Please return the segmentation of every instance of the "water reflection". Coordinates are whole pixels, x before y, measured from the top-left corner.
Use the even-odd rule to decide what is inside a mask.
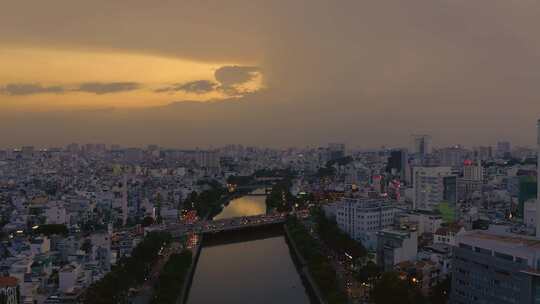
[[[251,196],[247,195],[233,200],[222,210],[222,212],[213,218],[216,220],[227,218],[246,216],[250,216],[264,214],[266,211],[266,196]]]
[[[290,255],[288,246],[283,236],[279,236],[259,240],[213,246],[203,248],[198,263],[189,295],[188,304],[224,303],[245,304],[260,303],[264,304],[277,303],[291,303],[306,304],[310,302]]]

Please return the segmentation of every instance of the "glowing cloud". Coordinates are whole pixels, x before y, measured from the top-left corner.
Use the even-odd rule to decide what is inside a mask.
[[[239,96],[238,92],[245,92],[235,88],[251,81],[256,75],[258,68],[232,64],[227,62],[211,63],[156,55],[102,50],[58,50],[22,47],[1,47],[0,52],[0,93],[3,97],[0,103],[0,109],[30,109],[35,110],[58,109],[91,109],[107,107],[147,107],[164,105],[177,100],[203,101],[224,99],[233,96]],[[236,90],[234,95],[224,88],[231,88]],[[174,100],[169,96],[174,93]],[[159,94],[167,91],[170,94]]]

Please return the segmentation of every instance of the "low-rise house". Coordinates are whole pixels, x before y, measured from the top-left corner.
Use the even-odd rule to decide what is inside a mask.
[[[434,236],[434,243],[441,243],[453,246],[457,245],[456,244],[456,236],[461,233],[465,231],[464,227],[460,225],[456,224],[451,224],[447,226],[439,228],[435,233]]]
[[[5,304],[16,304],[21,303],[20,298],[19,281],[17,278],[8,276],[0,276],[0,303]]]

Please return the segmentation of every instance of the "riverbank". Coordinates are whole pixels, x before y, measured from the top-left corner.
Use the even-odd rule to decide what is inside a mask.
[[[169,244],[171,240],[171,234],[162,232],[152,232],[147,235],[137,246],[132,252],[131,256],[122,258],[115,267],[100,280],[92,284],[85,292],[83,296],[83,303],[93,304],[120,303],[125,303],[129,297],[129,289],[142,285],[148,278],[151,273],[152,266],[159,258],[159,254],[164,245]]]
[[[303,258],[299,260],[307,270],[311,277],[312,286],[315,286],[318,291],[318,296],[320,303],[337,304],[347,303],[347,298],[343,291],[340,287],[338,283],[337,273],[332,266],[328,258],[323,252],[321,245],[318,241],[314,239],[306,229],[306,227],[295,218],[290,218],[286,225],[286,233],[292,241],[291,244],[298,256]]]
[[[186,275],[191,268],[192,264],[192,251],[184,249],[180,252],[176,252],[171,255],[161,270],[157,283],[155,286],[155,291],[151,303],[152,304],[175,303],[181,294],[182,290],[179,290],[178,286],[183,285],[186,280]]]
[[[193,279],[200,255],[202,248],[203,240],[204,236],[200,234],[198,243],[193,250],[194,251],[192,262],[185,278],[180,295],[177,300],[175,304],[183,304],[187,303],[189,292]]]
[[[318,287],[315,281],[309,272],[308,265],[306,261],[298,249],[296,243],[289,230],[286,224],[283,227],[287,243],[291,249],[291,255],[296,264],[305,286],[310,294],[310,299],[314,302],[320,304],[326,304],[321,292]]]

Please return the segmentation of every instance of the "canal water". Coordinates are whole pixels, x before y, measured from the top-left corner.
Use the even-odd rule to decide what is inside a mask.
[[[245,241],[237,238],[223,241],[204,243],[196,268],[188,298],[187,304],[204,304],[211,303],[252,304],[256,303],[267,304],[280,303],[309,304],[310,301],[291,257],[289,248],[282,233],[262,233],[259,235],[246,237]],[[247,195],[231,201],[215,219],[262,214],[266,211],[265,196],[251,196]]]
[[[247,195],[231,200],[228,205],[224,206],[223,210],[219,214],[212,219],[216,220],[236,217],[249,216],[260,215],[266,213],[266,196],[260,195]],[[262,190],[257,190],[252,193],[256,194],[264,194],[264,189]]]

